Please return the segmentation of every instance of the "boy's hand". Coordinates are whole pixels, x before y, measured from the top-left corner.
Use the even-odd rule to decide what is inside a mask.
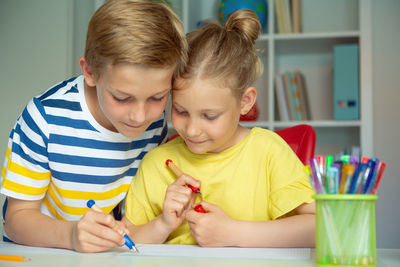
[[[200,213],[192,209],[186,213],[186,218],[189,224],[192,234],[196,241],[200,246],[208,247],[227,246],[233,245],[231,241],[235,234],[234,234],[236,229],[234,228],[235,220],[230,217],[219,207],[210,203],[206,202],[201,202],[201,204],[206,212],[207,213]]]
[[[91,210],[88,210],[80,220],[74,223],[71,235],[71,244],[73,249],[80,252],[99,252],[124,245],[125,241],[122,232],[129,233],[125,226],[121,223],[115,221],[112,215]],[[117,230],[113,230],[113,227],[116,222],[118,226]]]
[[[165,225],[172,231],[179,227],[185,219],[185,215],[187,211],[192,209],[192,205],[193,205],[196,198],[196,194],[192,192],[192,190],[186,185],[190,185],[194,187],[200,187],[200,182],[189,176],[185,174],[179,176],[177,180],[168,187],[166,193],[163,206],[163,210],[162,219]]]

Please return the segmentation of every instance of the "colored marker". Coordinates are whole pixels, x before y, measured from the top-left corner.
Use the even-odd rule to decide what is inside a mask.
[[[343,164],[342,167],[342,177],[339,190],[339,193],[344,194],[348,193],[350,188],[352,177],[354,173],[354,166],[350,164]]]
[[[373,177],[376,171],[377,163],[379,163],[379,160],[375,159],[377,158],[373,158],[369,160],[367,164],[368,175],[365,180],[365,181],[364,185],[363,183],[362,194],[366,194],[367,192]]]
[[[375,158],[373,158],[369,161],[372,161],[373,167],[373,168],[369,176],[366,184],[364,188],[363,193],[366,194],[371,193],[373,187],[375,183],[377,177],[377,173],[379,162],[380,162],[379,159]]]
[[[350,161],[350,155],[348,155],[344,154],[346,155],[341,155],[340,158],[340,162],[341,160],[344,164],[348,164]]]
[[[310,167],[315,186],[316,189],[318,194],[325,194],[325,190],[322,181],[322,176],[320,172],[319,173],[319,168],[318,163],[316,158],[311,158],[310,161]]]
[[[185,174],[171,161],[173,160],[167,159],[165,163],[174,173],[175,175],[179,177],[180,176],[183,174]],[[187,185],[193,192],[201,195],[200,189],[192,186],[191,185]]]
[[[338,166],[340,166],[336,164],[332,164],[328,170],[327,175],[327,190],[329,194],[337,194],[339,191],[339,173]]]
[[[123,233],[123,237],[125,238],[125,244],[130,250],[131,251],[135,252],[139,252],[135,245],[135,244],[129,237],[126,233]],[[87,206],[93,210],[99,212],[104,212],[96,205],[94,200],[90,200],[87,202]],[[118,226],[114,220],[113,230],[114,229],[115,231],[118,227]]]
[[[171,159],[167,159],[165,163],[174,173],[178,177],[184,174],[173,162]],[[206,213],[206,212],[202,206],[200,205],[202,204],[197,204],[194,209],[198,212],[202,213]],[[191,186],[192,185],[187,185],[192,191],[193,192],[202,196],[199,188]]]
[[[376,182],[375,183],[371,192],[372,194],[376,194],[380,182],[386,167],[386,163],[382,161],[380,161],[378,165],[377,176]]]
[[[30,258],[24,257],[25,256],[11,255],[0,255],[0,260],[9,261],[21,262],[25,262],[30,261]]]
[[[352,194],[356,194],[358,189],[359,188],[361,183],[367,166],[363,163],[359,163],[358,167],[353,176],[352,181],[350,187],[349,193]]]
[[[329,169],[333,163],[333,156],[331,155],[326,155],[325,158],[325,169],[327,173]],[[328,188],[329,181],[328,180],[328,176],[326,172],[326,184]]]
[[[314,181],[312,176],[310,167],[309,165],[305,165],[304,168],[303,168],[307,175],[309,179],[310,184],[313,190],[313,191],[317,193],[317,192]]]

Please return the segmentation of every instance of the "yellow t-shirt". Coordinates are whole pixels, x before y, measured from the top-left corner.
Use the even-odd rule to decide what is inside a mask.
[[[195,154],[190,151],[180,137],[150,151],[143,159],[136,175],[132,182],[126,201],[126,216],[134,225],[141,225],[150,221],[162,213],[163,203],[167,187],[177,178],[165,164],[166,160],[170,159],[185,173],[201,181],[201,190],[204,201],[217,205],[233,218],[238,220],[257,221],[266,221],[275,219],[287,213],[302,204],[312,202],[313,192],[301,162],[292,150],[282,138],[274,132],[259,128],[253,128],[248,136],[232,147],[220,153]],[[186,220],[181,226],[171,233],[166,242],[173,244],[196,244]]]

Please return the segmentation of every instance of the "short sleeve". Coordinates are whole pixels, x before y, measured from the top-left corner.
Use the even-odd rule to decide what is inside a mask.
[[[17,121],[10,135],[3,167],[2,172],[1,193],[14,198],[26,200],[38,200],[42,199],[47,191],[51,176],[49,168],[47,151],[48,137],[48,125],[45,119],[45,115],[43,107],[37,99],[33,99],[26,107]]]
[[[304,166],[290,147],[282,140],[282,144],[278,144],[268,161],[268,176],[270,180],[269,210],[270,216],[273,220],[286,214],[304,203],[310,203],[314,201],[312,197],[314,193],[310,184],[307,176],[303,168]]]

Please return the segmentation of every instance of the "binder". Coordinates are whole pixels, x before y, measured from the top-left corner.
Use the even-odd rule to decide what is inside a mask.
[[[358,44],[344,44],[342,45],[335,45],[334,48],[333,80],[334,84],[333,89],[334,120],[359,120],[359,49]]]

